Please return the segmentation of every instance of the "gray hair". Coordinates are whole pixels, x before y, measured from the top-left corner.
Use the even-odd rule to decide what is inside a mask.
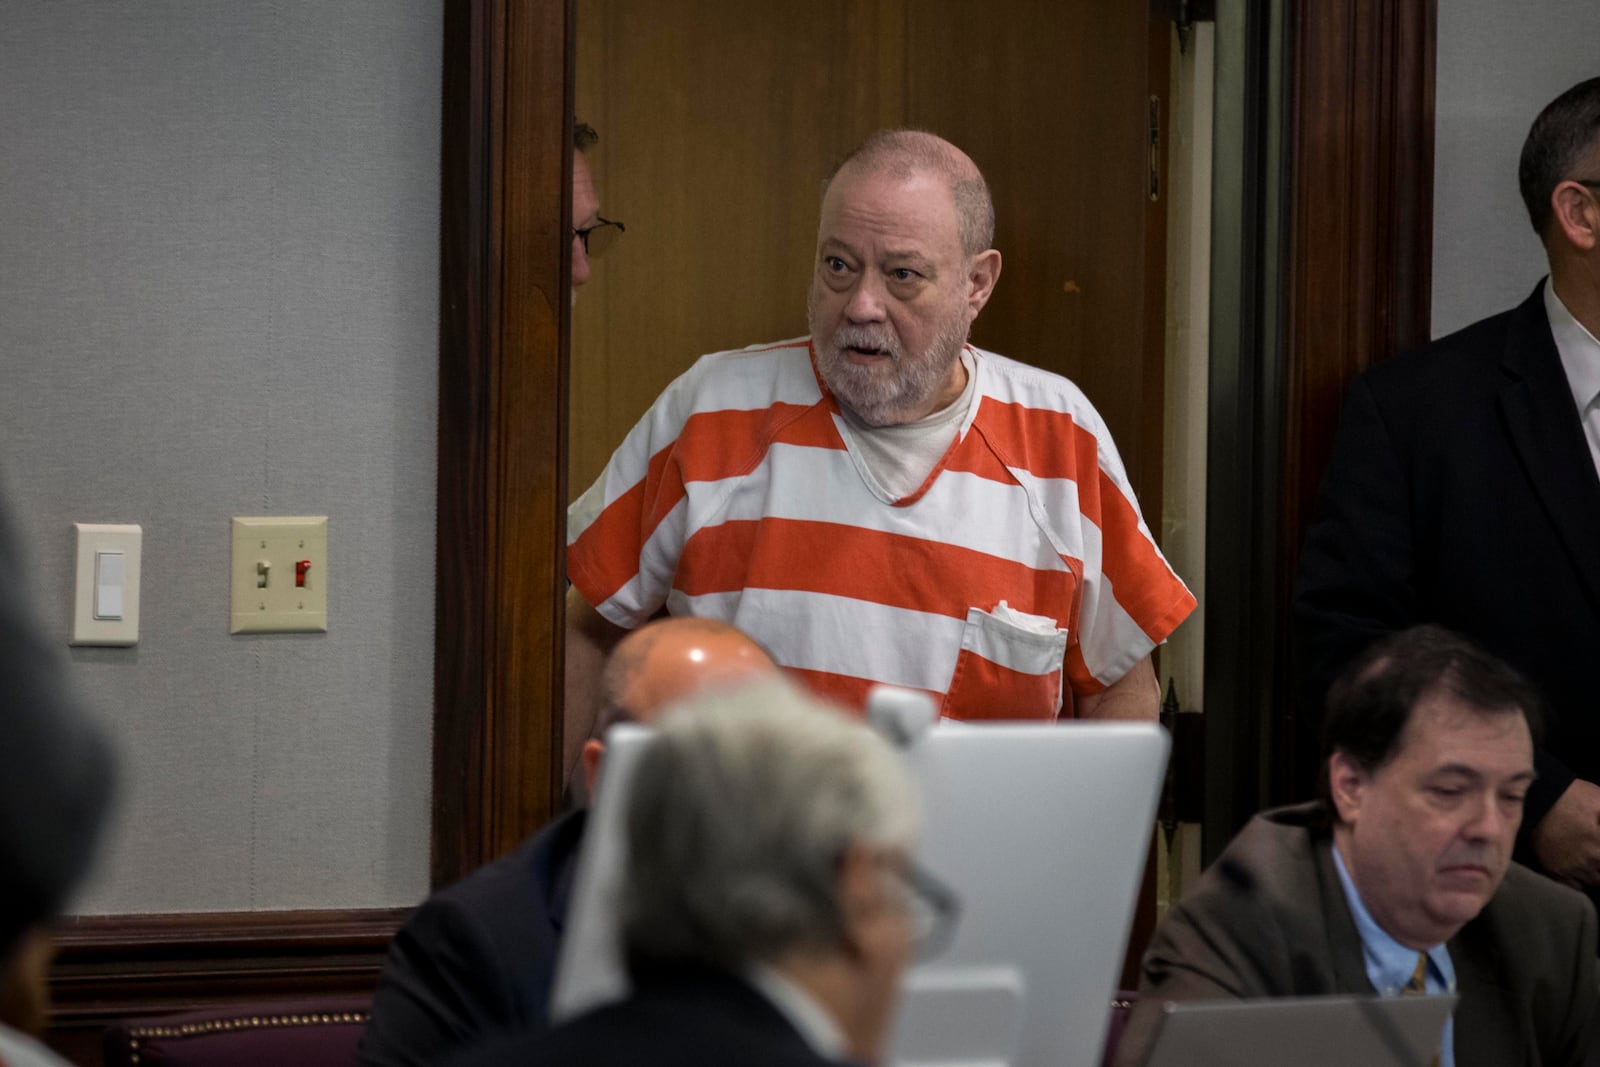
[[[837,946],[844,929],[835,890],[841,856],[853,845],[910,848],[920,827],[920,799],[899,754],[868,726],[782,682],[767,681],[689,703],[668,716],[639,762],[627,811],[628,871],[621,899],[623,943],[634,970],[659,961],[695,961],[733,967],[752,961],[770,962],[796,951],[828,951]]]
[[[861,167],[868,173],[881,173],[906,181],[917,174],[932,173],[946,180],[955,206],[958,230],[964,254],[971,257],[993,246],[995,215],[992,197],[982,173],[967,155],[951,143],[928,131],[901,128],[879,130],[847,155],[828,175],[823,184],[824,195],[835,177],[847,166]]]

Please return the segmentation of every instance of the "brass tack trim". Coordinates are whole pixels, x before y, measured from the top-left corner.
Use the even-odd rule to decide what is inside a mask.
[[[294,1014],[213,1019],[204,1022],[173,1025],[140,1026],[129,1029],[130,1064],[137,1065],[141,1062],[140,1044],[143,1039],[177,1037],[186,1038],[257,1029],[267,1029],[339,1024],[365,1024],[371,1015],[368,1011]]]

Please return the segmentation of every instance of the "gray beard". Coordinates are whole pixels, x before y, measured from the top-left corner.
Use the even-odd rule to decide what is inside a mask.
[[[967,338],[967,325],[958,313],[939,330],[924,353],[909,358],[891,329],[886,326],[845,326],[836,332],[828,346],[816,345],[816,359],[822,378],[836,399],[868,426],[885,426],[910,422],[929,412],[923,410],[947,383]],[[885,375],[882,367],[866,367],[849,362],[844,349],[854,346],[880,349],[892,359],[892,373]],[[813,339],[817,333],[813,313],[807,316]]]

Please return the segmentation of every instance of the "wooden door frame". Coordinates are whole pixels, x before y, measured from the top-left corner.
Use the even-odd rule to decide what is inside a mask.
[[[560,792],[560,715],[563,656],[570,251],[569,217],[575,34],[573,0],[446,0],[443,132],[438,517],[431,882],[445,885],[518,843],[552,815]]]

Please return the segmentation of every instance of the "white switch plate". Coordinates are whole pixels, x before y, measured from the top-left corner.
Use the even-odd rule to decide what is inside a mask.
[[[230,633],[327,632],[327,516],[299,517],[235,517],[232,521],[232,600]],[[304,585],[297,585],[297,564],[307,563]]]
[[[137,525],[74,523],[76,534],[76,578],[72,646],[131,646],[137,643],[139,635],[140,582],[142,546],[142,528]],[[102,552],[121,554],[120,605],[114,605],[110,589],[97,603],[96,590],[99,556]],[[103,614],[110,607],[119,608],[120,619],[97,618],[97,606]],[[115,568],[105,567],[104,574],[110,576]]]

